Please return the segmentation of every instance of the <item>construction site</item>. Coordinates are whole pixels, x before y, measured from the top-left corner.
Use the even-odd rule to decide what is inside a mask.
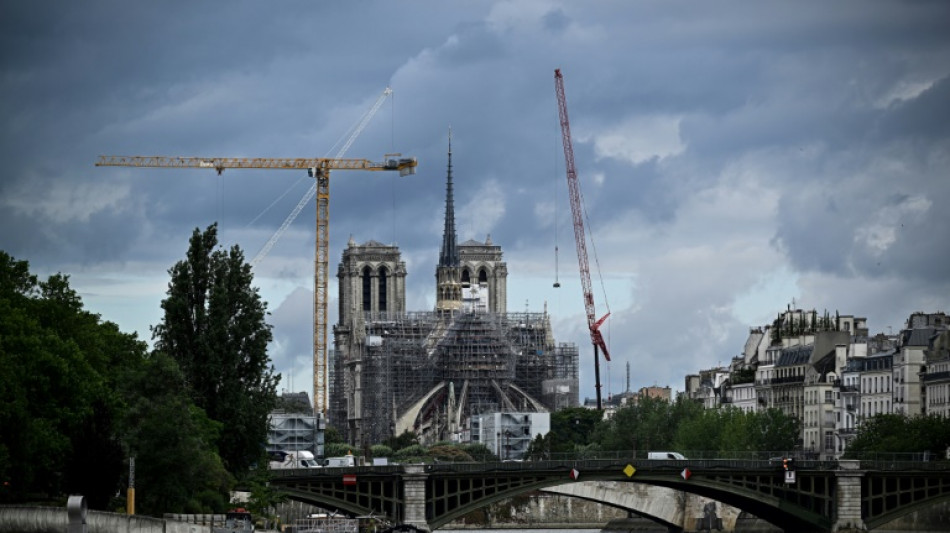
[[[441,441],[484,442],[487,438],[479,433],[479,418],[500,413],[518,413],[521,421],[531,419],[523,414],[544,413],[578,404],[578,346],[555,341],[548,311],[507,313],[506,296],[507,270],[500,247],[487,238],[484,242],[470,240],[458,245],[455,228],[450,139],[446,185],[445,224],[439,262],[436,268],[436,306],[430,311],[405,310],[405,266],[398,248],[371,241],[359,245],[350,239],[338,268],[340,321],[333,329],[334,342],[329,397],[328,423],[342,432],[347,442],[356,445],[374,444],[407,431],[414,432],[424,444]],[[505,427],[506,432],[531,440],[532,429]]]
[[[313,411],[321,429],[327,423],[338,429],[351,445],[371,445],[411,430],[426,444],[446,440],[491,444],[500,452],[503,437],[506,451],[524,448],[533,435],[546,433],[548,423],[533,415],[578,405],[578,348],[572,343],[556,343],[546,307],[542,312],[507,312],[507,269],[500,246],[487,239],[456,242],[451,139],[449,135],[443,236],[436,273],[436,302],[434,310],[411,312],[406,309],[406,266],[397,247],[370,240],[359,246],[351,237],[338,267],[339,321],[333,328],[332,351],[328,334],[329,222],[329,176],[331,170],[385,171],[408,175],[416,173],[417,159],[388,153],[382,161],[342,158],[346,151],[392,91],[388,87],[362,118],[334,158],[225,158],[144,156],[100,156],[96,166],[214,169],[219,175],[226,169],[306,170],[316,182],[250,264],[257,264],[310,200],[316,200],[313,338]],[[594,352],[594,377],[598,409],[602,408],[599,363],[601,354],[609,362],[608,348],[599,329],[610,314],[597,318],[591,285],[580,191],[576,173],[562,75],[555,70],[555,82],[585,314]]]

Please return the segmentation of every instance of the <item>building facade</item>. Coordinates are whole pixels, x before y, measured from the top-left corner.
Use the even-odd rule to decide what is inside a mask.
[[[436,303],[433,311],[406,311],[405,292],[406,269],[398,248],[371,241],[358,246],[351,238],[338,269],[340,320],[334,328],[334,355],[330,424],[338,429],[349,443],[356,445],[374,444],[409,431],[416,433],[424,444],[445,440],[464,441],[479,433],[473,430],[481,416],[500,413],[545,413],[560,408],[578,405],[578,351],[576,345],[555,341],[548,312],[507,312],[507,271],[501,247],[493,243],[490,236],[483,242],[471,240],[458,244],[455,227],[451,139],[449,144],[444,228],[435,278]]]

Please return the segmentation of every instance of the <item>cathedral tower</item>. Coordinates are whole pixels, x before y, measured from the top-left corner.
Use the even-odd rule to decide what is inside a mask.
[[[343,254],[343,258],[338,267],[339,299],[339,324],[350,328],[355,318],[363,319],[368,313],[373,319],[382,318],[389,315],[406,313],[406,294],[405,287],[406,267],[397,246],[390,246],[371,240],[359,246],[351,238]]]

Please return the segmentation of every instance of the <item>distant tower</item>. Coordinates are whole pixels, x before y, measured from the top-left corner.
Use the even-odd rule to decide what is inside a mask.
[[[351,328],[355,318],[363,319],[368,312],[372,317],[406,313],[406,293],[405,288],[406,266],[402,260],[398,247],[387,245],[371,240],[362,245],[357,245],[351,237],[343,254],[343,258],[338,267],[339,297],[339,325]]]
[[[491,236],[488,235],[485,242],[481,242],[471,239],[458,245],[460,261],[460,279],[463,292],[463,296],[474,291],[482,298],[487,298],[487,310],[499,314],[507,313],[507,265],[502,259],[502,252],[501,247],[492,243]]]
[[[462,305],[462,294],[460,280],[460,262],[455,225],[452,168],[451,129],[449,135],[446,199],[443,239],[436,273],[437,289],[436,311],[445,312],[451,312],[459,310]]]

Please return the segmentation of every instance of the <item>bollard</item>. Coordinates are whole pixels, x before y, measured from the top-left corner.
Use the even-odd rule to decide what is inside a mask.
[[[68,524],[67,533],[87,533],[86,523],[87,505],[82,495],[72,495],[68,497],[67,506]]]

